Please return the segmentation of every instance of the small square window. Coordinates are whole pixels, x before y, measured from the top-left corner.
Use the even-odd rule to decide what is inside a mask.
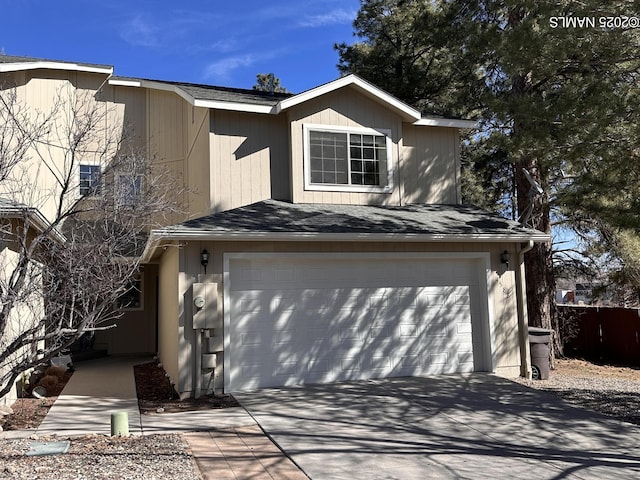
[[[79,164],[79,192],[80,196],[95,196],[100,194],[101,174],[101,169],[99,165]]]

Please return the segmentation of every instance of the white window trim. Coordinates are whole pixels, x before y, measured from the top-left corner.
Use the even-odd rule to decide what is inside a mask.
[[[100,161],[96,161],[84,160],[77,163],[76,176],[78,182],[76,192],[77,199],[84,198],[90,199],[95,198],[102,198],[103,195],[104,185],[102,184],[104,172],[104,169]],[[98,190],[98,194],[94,193],[90,195],[84,194],[86,195],[81,194],[80,176],[81,174],[80,170],[81,166],[92,166],[100,168],[100,187]]]
[[[303,124],[303,131],[304,155],[304,189],[311,191],[353,192],[372,193],[391,193],[394,187],[393,180],[393,143],[391,139],[391,130],[385,129],[375,129],[363,127],[357,127],[335,126],[319,124]],[[386,140],[387,162],[387,185],[383,187],[379,186],[357,185],[317,184],[311,182],[310,153],[310,131],[321,131],[335,133],[348,133],[370,135],[384,135]]]

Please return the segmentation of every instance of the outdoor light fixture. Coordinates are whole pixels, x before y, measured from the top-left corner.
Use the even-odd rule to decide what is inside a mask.
[[[501,253],[500,258],[501,263],[505,265],[507,266],[508,268],[511,257],[511,253],[506,250]]]
[[[207,249],[203,249],[200,256],[201,256],[201,264],[204,268],[204,272],[206,275],[207,264],[208,266],[209,260],[209,255],[210,255]]]

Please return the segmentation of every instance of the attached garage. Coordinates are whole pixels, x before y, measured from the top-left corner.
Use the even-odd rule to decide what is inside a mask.
[[[491,345],[488,306],[486,299],[487,283],[488,255],[480,253],[430,254],[227,254],[225,261],[225,391],[250,390],[267,387],[375,378],[492,370]]]
[[[159,309],[159,355],[165,365],[174,366],[172,378],[181,396],[248,391],[268,387],[392,377],[474,372],[481,371],[511,377],[528,372],[528,348],[523,293],[523,252],[548,236],[474,207],[458,205],[418,205],[394,206],[301,204],[267,200],[152,231],[145,255],[146,261],[159,261],[161,301],[165,303]]]

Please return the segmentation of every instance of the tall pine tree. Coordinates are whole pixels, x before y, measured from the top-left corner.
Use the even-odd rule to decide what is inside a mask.
[[[517,218],[533,207],[527,221],[535,228],[550,233],[555,220],[596,230],[598,226],[640,230],[640,194],[636,179],[640,169],[639,120],[640,29],[606,24],[608,17],[632,16],[639,11],[638,2],[615,0],[604,5],[595,0],[567,1],[477,0],[473,1],[363,0],[354,25],[359,41],[351,45],[337,45],[342,73],[354,72],[376,83],[407,102],[429,113],[475,116],[483,127],[469,141],[465,155],[466,174],[477,173],[462,191],[472,195],[484,187],[492,190],[495,203],[513,197]],[[539,244],[525,256],[529,321],[536,326],[555,327],[555,286],[551,245]],[[525,169],[543,189],[544,193],[533,197]],[[594,19],[579,26],[569,26],[567,19]]]

